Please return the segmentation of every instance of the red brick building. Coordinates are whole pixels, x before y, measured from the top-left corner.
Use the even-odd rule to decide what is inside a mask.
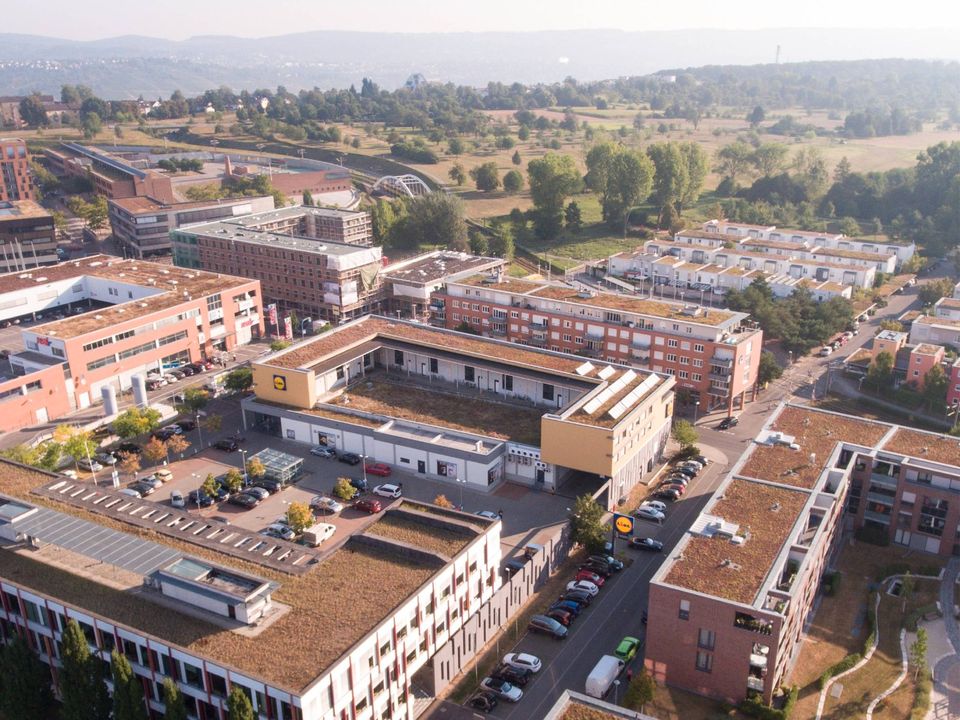
[[[762,331],[747,326],[748,314],[649,299],[631,295],[584,291],[564,285],[518,280],[497,275],[475,275],[465,279],[448,281],[432,298],[433,323],[452,329],[464,325],[486,336],[502,338],[524,345],[577,354],[585,357],[646,368],[675,376],[679,393],[685,394],[689,403],[699,403],[699,412],[724,408],[729,414],[744,404],[755,388],[762,345]]]
[[[0,138],[0,201],[35,200],[35,193],[30,171],[30,155],[25,141],[19,138]]]
[[[159,202],[170,203],[175,201],[171,180],[167,176],[152,170],[138,168],[121,159],[99,150],[66,141],[56,149],[48,148],[44,150],[45,158],[55,173],[62,176],[86,178],[91,182],[96,193],[110,199],[138,197],[150,197]]]

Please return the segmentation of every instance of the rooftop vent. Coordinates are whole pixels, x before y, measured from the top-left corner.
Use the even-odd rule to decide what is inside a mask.
[[[161,273],[166,275],[170,274],[170,271],[166,269],[162,269],[161,272]]]
[[[140,302],[139,305],[140,307],[145,308],[147,307],[147,303],[143,302]]]
[[[103,316],[99,314],[96,314],[94,317],[95,320],[102,320],[103,318]]]
[[[740,565],[727,558],[721,561],[720,566],[736,571],[741,569]]]
[[[35,282],[40,283],[45,282],[49,279],[48,278],[44,276],[40,276],[42,277],[35,278]]]
[[[770,510],[773,512],[778,512],[780,511],[782,506],[779,502],[776,502],[771,505]]]
[[[684,316],[694,317],[698,317],[702,316],[705,312],[703,308],[697,305],[685,305],[681,311]]]

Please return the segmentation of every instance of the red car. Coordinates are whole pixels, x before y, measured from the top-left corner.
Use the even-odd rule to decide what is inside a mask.
[[[379,500],[374,499],[363,499],[354,503],[354,508],[373,514],[378,513],[382,511],[382,506]]]
[[[384,463],[365,464],[365,473],[383,477],[387,477],[391,475],[391,467]]]
[[[602,587],[605,581],[604,578],[593,572],[588,570],[580,570],[577,574],[575,580],[579,581],[584,580],[592,583],[598,587]]]

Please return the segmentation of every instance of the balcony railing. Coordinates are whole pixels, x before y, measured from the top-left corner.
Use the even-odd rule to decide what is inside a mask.
[[[891,488],[897,488],[898,484],[898,478],[892,476],[879,474],[875,473],[871,473],[870,478],[872,482]]]
[[[764,689],[764,683],[763,679],[749,676],[747,678],[747,687],[748,689],[762,692]]]

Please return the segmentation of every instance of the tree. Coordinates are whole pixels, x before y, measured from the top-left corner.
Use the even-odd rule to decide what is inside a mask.
[[[783,369],[778,363],[774,354],[768,351],[763,351],[759,360],[758,377],[757,381],[760,385],[764,385],[781,377],[783,373]]]
[[[203,428],[213,433],[218,432],[221,428],[223,419],[221,415],[217,414],[210,414],[203,419],[202,422]]]
[[[121,459],[117,462],[116,466],[119,471],[130,474],[131,478],[134,479],[136,474],[141,468],[141,456],[134,453],[125,453],[121,455]]]
[[[949,384],[949,379],[943,370],[941,365],[937,364],[929,370],[924,378],[922,393],[927,406],[928,410],[932,412],[937,412],[943,409],[945,405],[947,392]]]
[[[258,457],[252,457],[247,461],[245,469],[249,477],[257,480],[264,477],[266,473],[266,468],[263,462]]]
[[[587,493],[576,498],[574,506],[570,517],[572,536],[573,541],[585,547],[590,551],[602,549],[610,527],[603,523],[604,509]]]
[[[737,141],[720,148],[716,154],[715,171],[724,178],[728,178],[735,184],[738,177],[749,173],[753,165],[753,148],[748,144],[741,141]]]
[[[663,212],[666,206],[672,206],[674,210],[678,210],[678,205],[685,192],[685,188],[688,181],[686,159],[678,143],[657,143],[650,145],[647,149],[647,153],[653,162],[655,167],[651,198],[654,204],[659,208],[658,221],[658,226],[664,226]]]
[[[519,150],[515,150],[511,158],[511,163],[518,166],[522,164],[522,159]]]
[[[281,350],[285,349],[291,345],[290,341],[283,339],[279,339],[271,342],[269,347],[272,352],[277,352]]]
[[[357,492],[357,489],[350,483],[350,479],[345,477],[338,478],[333,490],[333,494],[342,500],[349,501],[353,499]]]
[[[76,620],[69,618],[63,632],[61,647],[61,659],[62,665],[59,675],[61,706],[61,720],[108,720],[112,704],[103,677],[103,666],[100,658],[91,654],[88,642]]]
[[[465,150],[464,144],[462,140],[458,138],[451,138],[448,143],[448,150],[449,154],[453,155],[458,156],[463,154]]]
[[[588,169],[586,180],[587,185],[601,196],[601,205],[603,218],[608,224],[619,225],[624,222],[625,213],[648,196],[652,188],[655,170],[654,164],[647,155],[608,142],[596,145],[587,153],[586,162]]]
[[[398,219],[391,229],[389,236],[389,245],[400,249],[417,250],[421,243],[441,244],[452,250],[465,251],[468,246],[468,238],[463,201],[455,195],[440,192],[409,199],[405,203],[406,215]]]
[[[235,468],[231,468],[224,476],[224,481],[228,490],[232,493],[238,492],[242,489],[244,482],[243,474]]]
[[[495,162],[491,161],[471,169],[469,174],[474,179],[477,189],[483,192],[491,192],[497,190],[500,186],[500,181],[498,168]]]
[[[542,157],[528,162],[528,181],[532,200],[537,212],[534,220],[535,230],[540,238],[553,238],[561,231],[564,204],[567,197],[579,191],[582,185],[582,180],[572,156],[549,152]]]
[[[494,232],[493,236],[489,239],[488,250],[494,256],[503,258],[508,261],[512,260],[515,252],[515,242],[513,228],[512,224],[503,222],[499,220],[495,220],[491,223],[491,227]]]
[[[656,688],[656,682],[649,673],[646,668],[642,668],[638,674],[629,682],[624,698],[624,705],[628,708],[643,713],[645,705],[653,700]]]
[[[166,441],[165,446],[169,454],[175,455],[184,453],[190,445],[184,434],[178,434],[171,437]]]
[[[572,201],[565,206],[564,217],[566,227],[576,234],[582,229],[582,216],[580,208],[576,201]]]
[[[524,183],[524,179],[522,173],[517,170],[509,170],[504,176],[502,181],[504,190],[509,193],[514,194],[522,190]]]
[[[143,457],[154,466],[158,465],[163,460],[168,458],[168,447],[166,443],[158,438],[152,437],[143,447]]]
[[[455,163],[448,173],[449,178],[458,186],[462,186],[466,183],[467,176],[465,171],[463,165],[459,163]]]
[[[747,120],[752,127],[756,128],[766,117],[764,108],[758,104],[747,116]]]
[[[53,435],[54,442],[59,444],[63,451],[73,458],[75,470],[80,459],[88,458],[97,452],[98,445],[92,438],[92,432],[82,430],[78,427],[69,425],[60,425],[55,428]]]
[[[892,375],[894,364],[894,358],[888,351],[882,351],[875,356],[869,367],[866,378],[867,384],[873,386],[879,395],[881,390],[891,387],[892,383]]]
[[[787,146],[780,143],[764,143],[753,151],[752,161],[758,173],[762,177],[771,177],[782,174],[786,166],[789,152]]]
[[[844,216],[839,219],[839,231],[843,234],[849,237],[855,237],[859,235],[861,231],[860,223],[855,218],[848,216]]]
[[[234,685],[228,697],[227,705],[228,715],[228,720],[255,720],[254,714],[251,701],[238,685]]]
[[[201,491],[210,498],[216,498],[218,486],[215,476],[211,473],[208,473],[200,487]]]
[[[14,633],[11,641],[5,645],[0,645],[0,715],[7,720],[35,720],[53,716],[53,696],[50,684],[50,671],[39,659],[27,643],[24,636],[18,633]]]
[[[119,414],[112,423],[113,430],[121,439],[128,439],[149,432],[157,426],[161,418],[161,413],[153,408],[143,408],[133,407]]]
[[[46,127],[49,123],[48,118],[41,97],[37,92],[25,97],[20,101],[19,108],[20,117],[28,126],[35,127]]]
[[[91,112],[82,117],[81,122],[81,128],[83,135],[86,140],[91,140],[102,131],[102,121],[100,116],[96,112]]]
[[[114,650],[111,654],[111,669],[113,685],[113,720],[148,720],[144,699],[143,687],[139,678],[135,675],[129,662],[124,655]]]
[[[453,503],[443,494],[439,494],[433,499],[433,504],[437,506],[442,508],[451,509],[455,507]]]
[[[681,447],[681,451],[697,444],[698,438],[698,434],[696,428],[689,421],[683,420],[678,420],[674,422],[671,432],[671,436]]]
[[[163,720],[187,720],[188,718],[185,702],[182,693],[173,678],[165,677],[162,682],[163,694],[162,698],[165,708]]]
[[[292,502],[288,508],[286,514],[287,525],[298,535],[308,528],[313,525],[313,515],[308,504],[303,502]]]
[[[315,204],[314,199],[310,190],[304,190],[302,198],[302,205],[307,206],[312,206]]]
[[[98,195],[93,201],[87,202],[79,197],[72,197],[67,200],[67,206],[74,215],[85,221],[88,227],[93,230],[97,230],[104,226],[108,218],[109,210],[105,197]]]
[[[914,679],[916,680],[919,676],[927,667],[927,663],[926,659],[927,653],[928,635],[925,627],[918,627],[915,640],[911,645],[909,651],[909,662],[914,668]]]
[[[234,370],[228,373],[224,381],[224,387],[233,392],[245,392],[251,388],[253,384],[253,377],[252,368],[248,367],[242,367]]]
[[[918,299],[925,305],[932,305],[942,298],[951,295],[953,291],[953,282],[948,278],[941,278],[941,279],[921,284],[918,290]]]
[[[911,598],[915,589],[915,580],[911,573],[908,571],[901,577],[901,586],[900,595],[902,602],[902,607],[901,612],[905,614],[907,601],[911,599]]]
[[[195,414],[202,409],[208,404],[210,399],[208,391],[200,388],[187,388],[183,393],[183,400],[181,404],[184,409],[191,414]]]

